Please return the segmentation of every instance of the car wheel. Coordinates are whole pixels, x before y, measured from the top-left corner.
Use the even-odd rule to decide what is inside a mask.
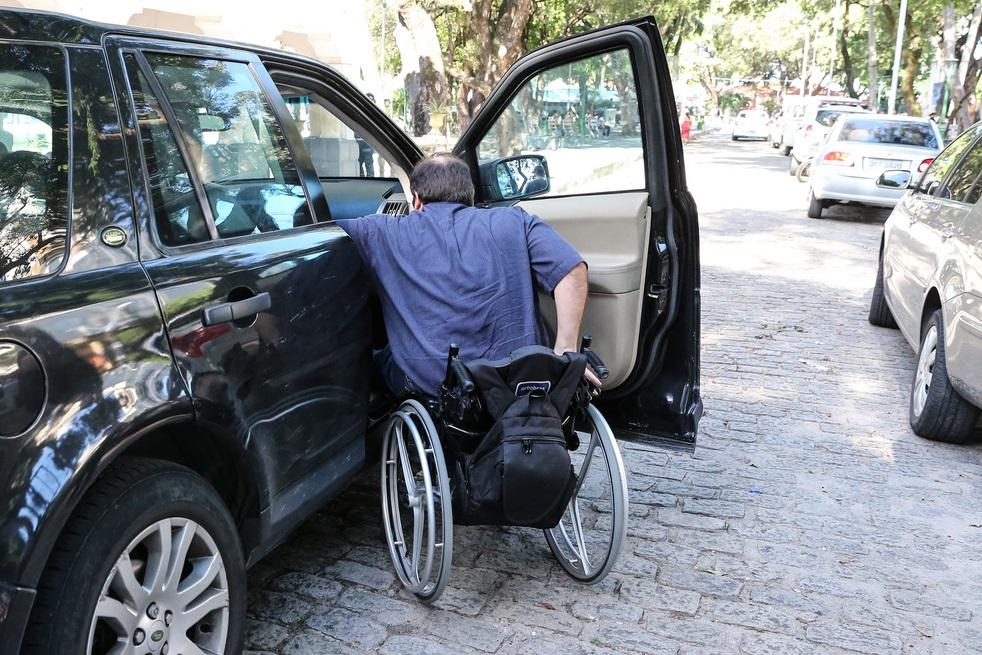
[[[808,196],[809,202],[807,213],[808,218],[818,219],[822,218],[822,213],[825,206],[823,202],[815,197],[813,192],[810,188]]]
[[[129,653],[211,653],[232,655],[241,652],[246,595],[244,563],[235,525],[221,498],[201,476],[182,466],[160,460],[126,458],[108,470],[87,493],[65,527],[41,577],[22,652],[31,655]]]
[[[789,156],[791,154],[792,148],[791,146],[785,145],[784,145],[782,140],[781,153],[781,154],[785,156]]]
[[[776,142],[772,141],[771,140],[771,144],[772,148],[777,149],[780,147],[780,144]]]
[[[730,140],[735,142],[739,140],[738,136],[732,135]]]
[[[800,162],[791,154],[789,161],[789,173],[792,177],[796,176],[798,168]]]
[[[872,294],[868,316],[868,322],[875,326],[894,329],[898,327],[896,322],[885,299],[884,290],[883,259],[882,256],[878,258],[878,266],[876,278]]]
[[[910,425],[915,433],[928,439],[952,443],[966,443],[972,439],[980,410],[961,397],[952,386],[946,370],[943,311],[937,310],[929,319],[923,331],[910,397],[909,414]]]

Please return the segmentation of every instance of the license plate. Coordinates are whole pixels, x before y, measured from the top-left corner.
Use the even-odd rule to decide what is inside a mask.
[[[864,168],[871,170],[897,170],[899,169],[908,170],[910,165],[910,161],[874,158],[864,158]]]

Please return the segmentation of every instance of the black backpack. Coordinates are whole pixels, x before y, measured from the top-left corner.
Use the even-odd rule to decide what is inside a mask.
[[[454,522],[465,525],[485,524],[551,528],[558,524],[573,494],[576,478],[572,467],[563,422],[588,364],[586,357],[578,353],[567,353],[560,358],[546,347],[532,346],[517,350],[505,361],[478,360],[467,364],[485,410],[493,424],[471,452],[456,452],[451,458]]]

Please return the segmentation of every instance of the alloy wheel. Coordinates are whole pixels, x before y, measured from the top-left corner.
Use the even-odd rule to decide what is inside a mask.
[[[162,655],[177,654],[189,655],[224,654],[229,628],[229,587],[224,563],[215,541],[202,526],[188,519],[174,517],[159,520],[142,531],[122,552],[104,581],[91,623],[86,654],[93,655],[125,653]]]
[[[936,325],[931,325],[924,337],[917,365],[912,396],[913,410],[915,416],[920,416],[925,406],[933,377],[933,370],[937,355],[938,333]]]

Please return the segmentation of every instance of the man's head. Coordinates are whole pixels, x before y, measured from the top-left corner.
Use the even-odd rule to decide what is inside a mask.
[[[416,210],[431,202],[448,202],[473,205],[475,191],[468,166],[460,159],[449,153],[438,153],[424,159],[415,166],[410,176],[410,186],[413,197],[413,205]]]

